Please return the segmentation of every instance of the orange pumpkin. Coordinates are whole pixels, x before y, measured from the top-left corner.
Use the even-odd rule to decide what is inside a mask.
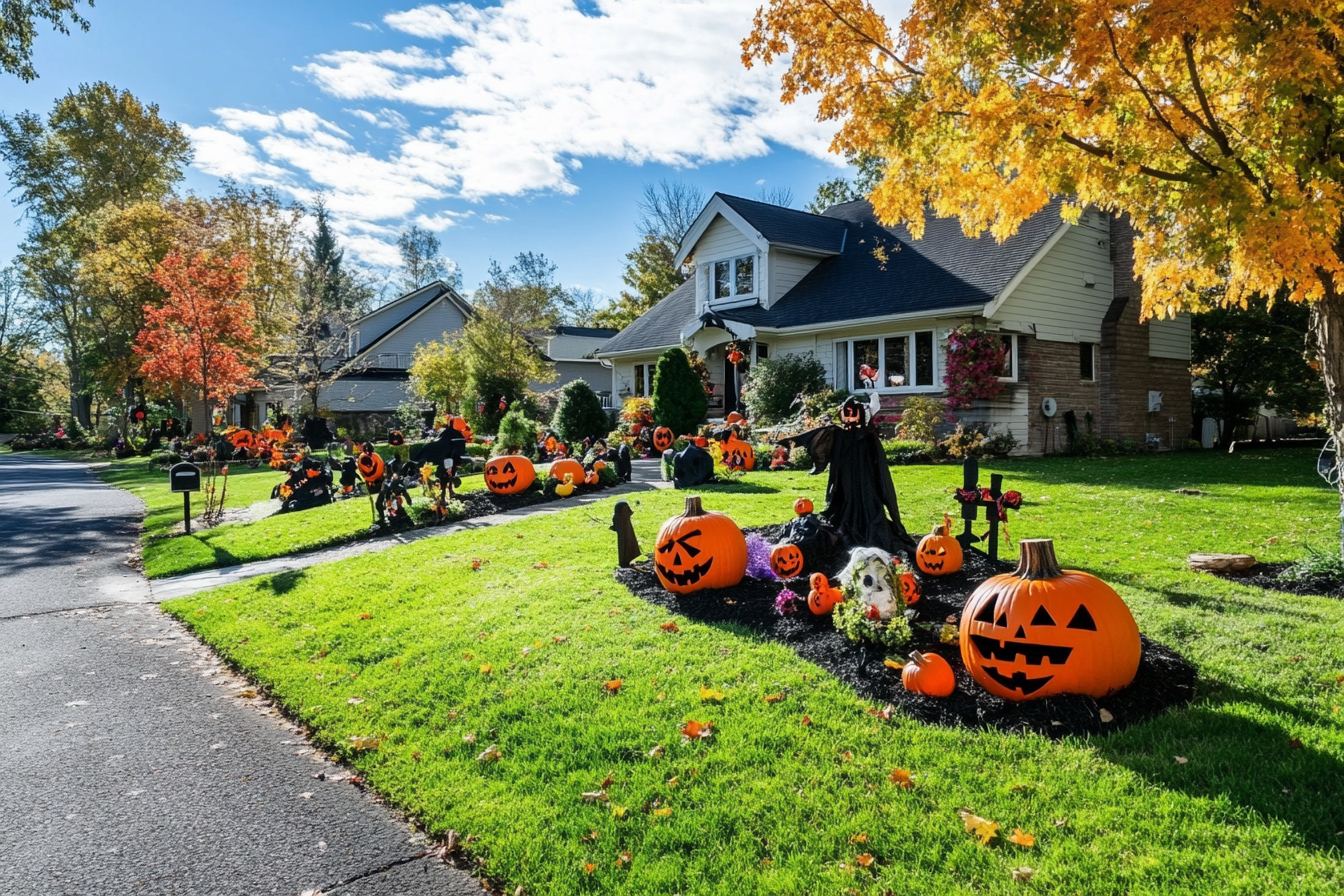
[[[770,555],[770,565],[772,570],[779,578],[786,579],[794,578],[802,573],[804,566],[804,558],[801,548],[797,545],[790,543],[785,543],[772,548]]]
[[[727,425],[741,424],[746,422],[744,417],[739,412],[730,412],[725,419],[726,426]]]
[[[804,498],[799,498],[794,503],[793,507],[796,514],[802,516],[814,512],[814,504],[810,499]]]
[[[831,613],[835,605],[844,602],[844,595],[840,590],[831,586],[827,577],[822,573],[815,573],[809,578],[810,590],[808,597],[808,607],[814,615],[825,615]]]
[[[484,470],[484,480],[487,487],[493,493],[505,495],[523,492],[535,482],[536,476],[535,467],[529,458],[518,455],[504,455],[487,461]]]
[[[724,514],[703,510],[700,496],[690,496],[686,498],[685,512],[664,522],[656,538],[655,568],[658,579],[665,589],[678,594],[685,594],[707,588],[724,588],[737,585],[746,573],[747,553],[745,536],[733,520]]]
[[[722,454],[725,465],[748,471],[754,470],[755,458],[754,450],[750,444],[737,438],[736,434],[730,434],[729,438],[722,443]]]
[[[1099,699],[1132,683],[1142,652],[1139,630],[1126,604],[1110,586],[1088,573],[1059,569],[1051,539],[1025,539],[1020,542],[1021,557],[1017,571],[992,577],[979,586],[967,601],[960,622],[960,650],[968,671],[988,692],[1015,702],[1064,694],[1083,694]]]
[[[694,443],[697,447],[704,448],[708,447],[708,439],[704,436],[695,436]]]
[[[916,549],[915,560],[917,567],[926,574],[937,576],[952,574],[961,570],[964,558],[961,544],[950,534],[948,524],[944,522],[935,526],[931,533],[921,539]]]
[[[914,574],[910,572],[903,572],[899,578],[899,587],[901,595],[906,605],[912,605],[918,602],[922,595],[922,590]]]
[[[592,465],[593,471],[598,472],[602,471],[607,466],[606,461],[598,459],[594,461]]]
[[[373,485],[381,481],[385,471],[385,463],[377,453],[364,453],[357,458],[357,468],[360,475],[366,484]]]
[[[599,484],[599,476],[596,470],[591,470],[585,475],[584,482],[585,484],[591,486]]]
[[[578,483],[583,481],[586,474],[582,464],[578,461],[571,458],[562,458],[551,463],[549,470],[549,477],[563,482],[565,474],[572,474],[574,482]]]
[[[955,691],[955,675],[947,660],[936,654],[914,651],[909,656],[911,661],[902,669],[902,685],[910,692],[932,697],[943,698],[950,696]]]
[[[674,435],[671,429],[664,426],[660,426],[655,429],[653,435],[653,444],[655,449],[660,452],[664,451],[672,446],[675,439]]]

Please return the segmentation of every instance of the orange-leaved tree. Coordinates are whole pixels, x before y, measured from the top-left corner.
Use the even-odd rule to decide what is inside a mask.
[[[1316,358],[1325,379],[1333,438],[1344,447],[1344,5],[1310,0],[916,0],[903,22],[888,24],[866,0],[772,0],[756,13],[752,34],[743,41],[744,64],[789,57],[781,88],[785,103],[810,92],[820,96],[820,118],[840,123],[832,151],[877,156],[885,169],[870,199],[885,222],[905,222],[919,235],[926,206],[940,216],[959,216],[965,231],[1004,239],[1055,195],[1072,197],[1066,216],[1090,204],[1130,217],[1136,230],[1135,273],[1142,278],[1144,315],[1165,316],[1214,304],[1243,307],[1255,295],[1311,303]]]
[[[141,370],[151,384],[165,390],[181,401],[197,397],[210,409],[239,390],[260,384],[251,374],[258,355],[253,339],[252,307],[242,295],[251,265],[247,257],[240,253],[224,259],[202,251],[190,259],[175,251],[166,256],[150,276],[169,295],[161,307],[145,306],[146,324],[137,337],[134,350],[144,358]]]

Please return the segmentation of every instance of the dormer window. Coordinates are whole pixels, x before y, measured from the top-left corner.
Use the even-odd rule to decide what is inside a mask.
[[[742,298],[751,296],[756,294],[754,255],[744,255],[736,258],[717,261],[713,264],[712,295],[714,300]]]

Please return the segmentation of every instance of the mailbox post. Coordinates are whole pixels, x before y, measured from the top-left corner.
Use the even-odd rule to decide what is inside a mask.
[[[184,497],[184,520],[186,535],[191,533],[191,524],[190,493],[201,491],[201,471],[195,464],[188,462],[182,462],[172,466],[169,471],[170,479],[170,491],[174,493],[181,492]]]

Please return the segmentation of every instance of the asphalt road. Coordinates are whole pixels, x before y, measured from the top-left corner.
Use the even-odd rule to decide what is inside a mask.
[[[5,786],[0,789],[0,893],[106,896],[113,894],[297,894],[314,889],[330,896],[480,895],[481,887],[468,876],[425,856],[421,835],[358,787],[339,779],[348,773],[327,761],[262,698],[248,696],[247,683],[229,673],[212,653],[155,606],[144,578],[126,566],[144,506],[130,494],[102,485],[84,466],[22,455],[0,455],[0,756],[7,760]]]

